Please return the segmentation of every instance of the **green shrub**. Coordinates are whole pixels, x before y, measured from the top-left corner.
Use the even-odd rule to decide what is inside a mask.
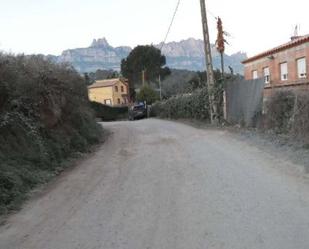
[[[299,92],[296,96],[294,111],[294,114],[292,118],[293,123],[292,132],[299,137],[301,137],[307,143],[309,143],[309,93],[307,92]]]
[[[137,95],[137,101],[141,102],[145,102],[149,105],[153,104],[154,102],[159,100],[160,98],[159,94],[150,86],[147,83],[146,85],[142,86],[138,94]]]
[[[288,132],[291,128],[291,120],[293,113],[295,98],[295,94],[291,91],[279,91],[274,94],[274,95],[270,97],[266,104],[267,115],[266,116],[266,122],[267,128],[273,129],[277,132]]]
[[[55,64],[39,56],[17,56],[0,54],[0,214],[8,211],[19,206],[26,194],[38,184],[45,182],[61,170],[64,161],[76,152],[84,152],[89,150],[89,146],[99,142],[102,136],[101,126],[96,123],[93,111],[90,106],[85,80],[74,70],[69,65]]]
[[[128,114],[128,108],[127,106],[117,107],[113,107],[106,105],[101,104],[97,102],[90,102],[91,106],[95,113],[96,117],[102,120],[103,121],[113,121],[121,119],[127,118]]]
[[[305,91],[301,92],[295,91],[278,91],[271,96],[267,102],[266,107],[266,112],[264,116],[265,120],[265,128],[274,130],[278,133],[283,133],[292,135],[297,137],[309,144],[309,92]]]
[[[187,94],[174,96],[166,100],[160,102],[156,102],[152,107],[152,115],[157,116],[162,118],[177,119],[190,119],[205,120],[209,120],[209,104],[207,91],[206,87],[202,89],[199,89],[190,94]]]

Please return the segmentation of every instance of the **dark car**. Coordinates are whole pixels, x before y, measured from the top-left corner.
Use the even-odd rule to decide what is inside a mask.
[[[142,104],[137,104],[139,105],[136,105],[129,107],[129,113],[128,111],[129,116],[129,120],[132,120],[139,119],[147,117],[147,110],[146,106]]]

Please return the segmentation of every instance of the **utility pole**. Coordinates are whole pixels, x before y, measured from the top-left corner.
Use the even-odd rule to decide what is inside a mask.
[[[144,87],[145,83],[145,70],[142,70],[142,84]]]
[[[210,109],[210,115],[211,123],[216,124],[218,123],[218,119],[217,108],[215,101],[214,92],[213,93],[214,89],[215,82],[213,70],[211,51],[208,26],[206,11],[206,7],[205,0],[200,0],[201,10],[202,22],[204,39],[205,53],[207,79]]]
[[[162,92],[161,81],[161,77],[159,72],[159,90],[160,96],[160,100],[162,100]]]

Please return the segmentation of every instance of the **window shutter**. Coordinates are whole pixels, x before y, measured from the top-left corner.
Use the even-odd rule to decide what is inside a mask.
[[[252,73],[252,77],[253,79],[257,79],[258,78],[258,74],[257,70],[254,70]]]
[[[287,80],[288,78],[288,66],[286,62],[285,63],[281,63],[280,65],[281,79],[282,80]]]
[[[265,83],[270,83],[270,72],[269,67],[267,67],[263,69],[264,73],[264,79]]]
[[[297,66],[298,78],[306,78],[306,60],[305,58],[301,58],[297,60]]]

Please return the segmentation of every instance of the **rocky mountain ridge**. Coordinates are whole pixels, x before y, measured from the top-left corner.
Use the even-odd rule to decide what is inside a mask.
[[[132,50],[132,48],[128,46],[112,47],[104,37],[99,39],[94,39],[90,46],[86,48],[69,49],[62,52],[61,56],[48,56],[52,59],[58,62],[63,62],[70,63],[80,72],[93,72],[99,69],[110,69],[120,71],[120,64],[122,59],[127,57]],[[192,38],[191,38],[177,42],[171,42],[164,45],[161,52],[166,56],[167,64],[170,68],[181,69],[185,69],[195,71],[201,71],[205,69],[204,50],[203,42],[204,41]],[[232,67],[235,73],[243,73],[243,68],[241,61],[248,57],[246,54],[240,52],[232,55],[224,55],[226,69],[230,66]],[[212,45],[212,54],[213,56],[214,68],[220,68],[220,57],[214,45]],[[154,46],[158,48],[162,48],[162,43]]]

